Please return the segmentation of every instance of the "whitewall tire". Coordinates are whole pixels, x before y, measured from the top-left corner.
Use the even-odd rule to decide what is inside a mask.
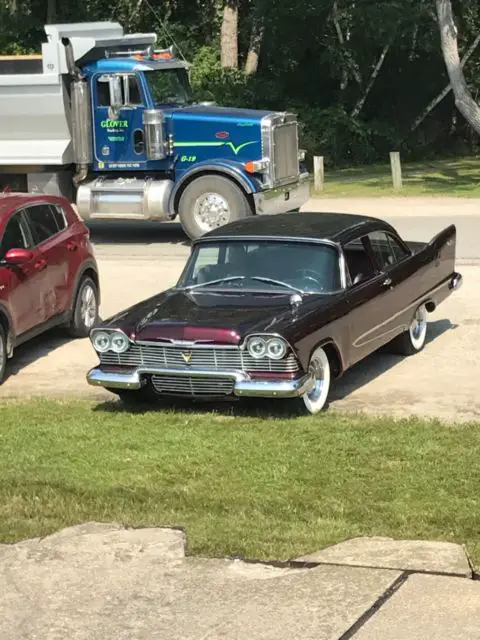
[[[313,353],[310,361],[309,370],[314,376],[315,380],[315,384],[313,388],[310,392],[304,394],[302,398],[303,402],[308,413],[315,414],[319,412],[325,407],[330,389],[331,377],[331,372],[330,363],[327,355],[323,348],[319,347]]]

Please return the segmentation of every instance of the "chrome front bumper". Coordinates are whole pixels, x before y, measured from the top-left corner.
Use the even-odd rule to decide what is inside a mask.
[[[300,208],[307,202],[310,197],[310,190],[309,173],[301,174],[299,181],[294,183],[252,194],[253,195],[256,213],[263,215],[269,215],[289,212]]]
[[[226,378],[233,381],[233,395],[239,397],[258,397],[295,398],[309,392],[313,389],[315,382],[314,378],[309,374],[292,380],[266,379],[253,379],[243,372],[233,371],[228,372],[194,369],[189,370],[185,369],[180,370],[151,367],[145,368],[138,368],[133,371],[126,373],[113,372],[104,370],[97,366],[87,373],[87,382],[91,385],[114,389],[139,390],[146,382],[145,376],[150,375],[175,377],[196,377],[205,379],[214,378]],[[174,394],[164,393],[165,396]]]

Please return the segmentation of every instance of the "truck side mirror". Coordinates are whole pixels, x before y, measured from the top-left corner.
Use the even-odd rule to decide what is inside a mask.
[[[121,85],[121,80],[119,76],[112,76],[109,78],[109,82],[111,114],[113,118],[117,118],[120,110],[123,105],[123,99]]]

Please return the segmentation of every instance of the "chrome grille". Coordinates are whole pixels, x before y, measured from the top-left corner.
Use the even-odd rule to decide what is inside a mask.
[[[233,394],[234,380],[216,377],[201,378],[190,376],[176,376],[152,375],[151,379],[154,389],[158,393],[200,396],[217,396],[228,395]]]
[[[273,139],[272,157],[273,173],[275,183],[284,182],[297,178],[299,173],[298,152],[298,129],[296,121],[283,124],[274,125],[272,133]]]
[[[99,354],[101,364],[140,367],[157,367],[187,370],[191,368],[203,369],[215,371],[232,371],[239,370],[243,371],[260,372],[295,373],[300,369],[296,357],[292,354],[281,360],[277,361],[266,358],[259,360],[253,358],[247,353],[242,351],[237,347],[202,347],[182,348],[177,346],[150,344],[133,344],[128,351],[121,354],[117,354],[110,352]],[[181,354],[192,354],[188,364]]]

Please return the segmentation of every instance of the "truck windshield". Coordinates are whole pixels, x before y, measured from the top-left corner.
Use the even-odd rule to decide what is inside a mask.
[[[270,291],[274,293],[295,290],[307,293],[334,293],[342,288],[338,250],[334,247],[326,244],[304,242],[274,241],[245,241],[235,240],[219,242],[205,242],[194,249],[177,286],[184,288],[203,288],[225,290],[239,289],[255,291]]]
[[[181,68],[177,69],[153,70],[145,74],[146,79],[149,85],[152,98],[155,105],[164,104],[188,104],[193,102],[193,97],[186,69]]]

